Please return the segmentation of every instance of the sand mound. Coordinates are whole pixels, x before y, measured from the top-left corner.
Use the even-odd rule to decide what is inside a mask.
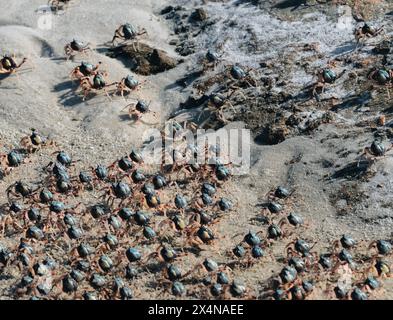
[[[145,43],[139,42],[133,42],[132,44],[124,45],[111,49],[109,56],[113,58],[119,58],[133,71],[139,74],[146,75],[156,74],[175,68],[179,62],[177,59],[171,57],[163,50],[154,48]]]

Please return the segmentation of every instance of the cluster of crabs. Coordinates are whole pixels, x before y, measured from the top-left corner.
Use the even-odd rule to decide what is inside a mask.
[[[287,300],[302,300],[313,297],[313,293],[317,291],[325,297],[331,299],[340,299],[365,300],[381,292],[383,279],[392,275],[389,261],[393,252],[391,241],[382,239],[368,243],[364,241],[357,241],[349,235],[344,235],[339,239],[332,242],[329,247],[318,250],[314,249],[317,243],[304,237],[305,229],[309,227],[301,215],[290,210],[292,193],[284,187],[279,187],[269,193],[267,203],[261,214],[264,222],[267,226],[266,231],[250,232],[245,235],[242,242],[233,249],[233,255],[246,260],[247,265],[256,263],[256,260],[266,256],[271,255],[278,242],[286,242],[285,249],[277,261],[282,264],[281,270],[262,284],[261,299]]]
[[[14,274],[14,270],[19,270],[20,278],[9,289],[9,294],[15,298],[50,299],[70,298],[81,299],[129,299],[138,296],[138,289],[131,286],[134,280],[145,275],[154,274],[153,289],[181,297],[188,295],[203,298],[206,290],[200,290],[201,283],[206,283],[208,276],[214,278],[209,285],[215,294],[238,297],[246,294],[244,286],[231,278],[228,265],[220,265],[211,258],[198,259],[199,253],[207,246],[215,245],[219,236],[214,227],[224,216],[230,214],[234,206],[233,202],[225,196],[224,186],[231,176],[230,165],[224,165],[215,151],[206,148],[204,152],[209,159],[217,157],[216,161],[206,165],[175,163],[170,163],[154,173],[144,161],[142,154],[135,150],[108,165],[101,164],[91,168],[77,169],[78,163],[65,151],[53,151],[57,144],[50,144],[36,130],[22,141],[32,147],[27,149],[25,153],[45,152],[51,149],[52,161],[42,168],[37,168],[41,173],[39,182],[17,181],[6,189],[8,202],[1,206],[1,219],[0,264],[1,274]],[[200,261],[188,270],[182,270],[180,262],[192,258]],[[8,245],[2,240],[14,238],[14,245]],[[16,169],[24,164],[20,161],[13,164]]]
[[[312,92],[314,96],[321,92],[323,93],[325,86],[334,84],[335,82],[345,74],[346,70],[344,70],[338,74],[334,70],[335,62],[331,62],[329,66],[317,72],[317,82],[313,86]],[[387,69],[383,67],[374,68],[368,73],[367,78],[372,81],[379,86],[391,87],[393,78],[393,70]],[[364,25],[355,30],[354,36],[357,43],[357,47],[363,42],[365,43],[368,38],[373,38],[379,35],[384,32],[383,26],[377,28],[367,23],[362,24]]]
[[[193,82],[194,93],[198,98],[190,97],[190,103],[195,107],[200,107],[200,113],[198,117],[198,126],[203,127],[213,126],[215,128],[221,127],[229,123],[238,114],[242,113],[245,105],[256,103],[266,90],[270,91],[273,85],[274,79],[262,76],[259,68],[244,67],[238,64],[227,64],[218,47],[217,51],[209,49],[197,66],[198,71],[192,74],[198,79],[187,78],[183,79],[182,85],[188,86],[189,82]],[[346,69],[338,65],[342,59],[338,58],[327,63],[326,67],[313,72],[316,78],[311,85],[305,88],[308,97],[315,98],[319,101],[326,88],[333,85],[347,73]],[[383,66],[374,68],[367,72],[367,80],[370,80],[373,86],[391,88],[393,78],[393,71]],[[362,43],[366,43],[367,39],[376,37],[383,33],[383,27],[377,28],[365,22],[361,27],[357,28],[354,35],[358,48]],[[173,119],[181,121],[181,114],[174,114]],[[352,71],[349,75],[358,79],[357,74]],[[286,84],[285,80],[277,84]]]
[[[79,83],[79,87],[83,95],[83,100],[86,100],[89,94],[104,92],[110,100],[110,95],[120,95],[124,98],[124,94],[128,94],[139,89],[142,84],[138,80],[134,75],[128,75],[117,82],[108,83],[107,79],[108,75],[108,71],[100,70],[101,62],[95,65],[88,62],[83,62],[72,70],[70,75],[72,80],[77,80]],[[139,30],[129,23],[120,26],[115,32],[111,42],[113,46],[118,38],[124,41],[133,40],[146,33],[145,29]],[[138,121],[142,115],[151,112],[149,103],[138,99],[138,100],[127,105],[124,109],[128,109],[129,117]],[[75,39],[67,44],[64,49],[67,60],[74,57],[77,54],[85,54],[92,50],[89,45]],[[111,94],[107,91],[111,89]]]
[[[212,249],[222,251],[216,226],[227,216],[236,214],[236,204],[225,192],[231,177],[231,165],[222,164],[225,158],[216,146],[202,150],[210,161],[202,165],[177,160],[176,150],[172,150],[172,161],[158,170],[145,163],[143,153],[134,149],[109,165],[100,164],[89,168],[80,167],[67,152],[57,150],[56,144],[33,129],[31,135],[22,139],[25,155],[34,154],[37,150],[50,151],[53,160],[40,169],[40,181],[16,181],[6,189],[8,201],[1,208],[0,268],[3,275],[14,274],[17,269],[20,276],[9,289],[9,294],[15,298],[48,299],[129,299],[138,297],[139,291],[133,284],[139,278],[154,274],[154,279],[146,290],[159,291],[158,296],[167,294],[177,297],[232,299],[305,299],[312,296],[313,290],[323,290],[326,296],[341,299],[366,299],[382,289],[382,278],[391,275],[388,259],[392,252],[391,242],[383,239],[366,244],[346,234],[321,253],[314,250],[315,243],[301,236],[309,225],[301,215],[290,210],[295,192],[280,186],[267,194],[268,200],[260,215],[261,220],[266,226],[266,230],[245,233],[240,242],[235,241],[236,235],[232,239],[233,249],[225,252],[225,260],[218,263],[213,257],[200,258],[201,252]],[[266,264],[270,259],[283,264],[282,270],[255,290],[245,285],[234,276],[259,264]],[[387,149],[375,140],[368,149],[377,156],[382,156]],[[18,159],[20,151],[14,149],[4,156],[8,159]],[[287,241],[283,254],[278,257],[274,247]],[[8,160],[15,170],[24,165],[23,161]],[[196,156],[196,147],[187,146],[185,153]],[[14,238],[12,246],[4,239]],[[184,270],[185,262],[192,263]]]

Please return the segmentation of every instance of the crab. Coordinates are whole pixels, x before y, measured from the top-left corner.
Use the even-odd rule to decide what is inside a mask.
[[[115,93],[117,93],[121,94],[122,97],[124,97],[124,92],[131,92],[135,90],[139,90],[140,86],[142,85],[136,78],[131,75],[127,75],[129,76],[123,78],[120,82],[116,83],[117,84],[117,88]]]
[[[376,28],[366,23],[365,22],[363,26],[356,29],[355,32],[355,38],[357,42],[358,43],[359,43],[361,39],[375,37],[382,33],[384,30],[383,31],[384,26],[379,27],[381,28]]]
[[[271,223],[268,227],[267,234],[267,238],[270,242],[276,240],[288,237],[292,234],[292,232],[287,230],[284,230],[283,226],[288,224],[288,222],[286,218],[282,218],[278,223]]]
[[[111,100],[111,99],[106,89],[116,84],[116,83],[107,84],[105,78],[107,75],[107,73],[101,71],[94,75],[94,77],[92,81],[89,77],[84,77],[80,79],[80,86],[83,93],[83,101],[85,101],[90,92],[97,92],[103,90],[108,98]]]
[[[182,272],[180,268],[173,264],[169,264],[164,268],[163,273],[163,279],[159,279],[159,283],[163,284],[178,281],[187,277],[191,272],[191,271],[184,273]]]
[[[380,141],[374,140],[370,146],[365,148],[364,147],[364,151],[362,155],[371,161],[374,161],[379,158],[385,156],[387,152],[389,152],[393,147],[393,143],[392,145],[391,143],[389,147],[385,147]]]
[[[23,60],[18,64],[16,63],[14,55],[13,57],[6,55],[0,60],[0,74],[11,74],[16,72],[27,60],[27,58],[23,58]]]
[[[167,219],[165,219],[158,224],[158,227],[160,230],[168,226],[174,231],[179,234],[186,233],[187,227],[188,225],[184,218],[181,214],[177,213],[174,214]]]
[[[218,63],[222,55],[220,55],[217,53],[209,49],[206,54],[202,62],[203,70],[204,71],[206,71],[212,68],[214,70]]]
[[[182,145],[178,145],[172,146],[171,150],[166,150],[170,148],[165,148],[163,151],[161,165],[161,171],[164,172],[166,171],[171,173],[178,170],[178,177],[185,169],[185,168],[189,166],[191,158],[189,157],[190,155],[187,149],[184,151],[185,144]]]
[[[125,173],[131,171],[134,167],[134,165],[130,157],[126,156],[123,156],[123,157],[115,161],[110,165],[109,165],[108,169],[113,169],[117,166],[119,170],[120,168],[120,172]]]
[[[186,230],[187,243],[191,245],[192,247],[196,247],[197,249],[201,249],[200,245],[206,244],[209,245],[213,244],[218,237],[213,231],[213,230],[208,227],[205,225],[199,225],[201,224],[195,222],[187,227]]]
[[[15,149],[10,151],[10,152],[6,154],[0,155],[0,163],[1,167],[5,167],[4,171],[3,169],[3,174],[4,176],[10,174],[13,169],[20,166],[25,160],[26,154],[25,156],[26,150],[21,150]]]
[[[243,239],[237,247],[238,247],[239,250],[245,242],[249,247],[253,247],[261,245],[263,242],[259,236],[262,232],[263,231],[260,231],[256,233],[250,230],[243,238]],[[233,237],[236,237],[240,234],[238,234]],[[235,254],[236,256],[238,255],[236,254]]]
[[[47,138],[38,133],[39,132],[35,129],[33,128],[29,130],[31,130],[31,134],[22,138],[20,142],[20,145],[26,149],[28,153],[34,153],[39,150],[42,146],[56,146],[56,144],[54,141]]]
[[[73,69],[70,74],[71,79],[81,79],[85,77],[97,75],[96,74],[99,72],[97,71],[101,64],[101,62],[98,62],[98,64],[94,66],[95,65],[86,62],[82,62],[81,64]]]
[[[370,266],[368,270],[366,270],[365,274],[371,273],[375,275],[375,277],[388,278],[392,277],[391,267],[389,263],[385,261],[380,258],[374,258],[372,261]]]
[[[150,113],[155,117],[156,117],[156,113],[150,110],[150,102],[148,103],[142,100],[139,100],[136,102],[131,103],[124,107],[123,111],[124,110],[128,108],[128,114],[130,118],[135,120],[135,122],[138,122],[144,114]]]
[[[357,241],[354,240],[351,236],[347,235],[343,235],[340,239],[341,240],[335,240],[333,243],[333,251],[336,252],[340,247],[340,246],[345,249],[349,250],[353,248],[357,245]]]
[[[162,244],[160,244],[156,249],[156,250],[148,255],[146,262],[153,258],[157,258],[159,262],[164,263],[170,263],[174,262],[178,258],[187,254],[185,253],[175,249],[168,245]]]
[[[116,39],[129,40],[133,40],[139,36],[140,36],[147,33],[146,29],[143,29],[139,30],[129,23],[127,23],[118,27],[115,32],[112,41],[111,40],[112,45],[114,45]]]
[[[219,222],[219,217],[220,216],[211,214],[201,209],[194,209],[194,213],[191,216],[189,220],[190,222],[194,222],[194,221],[202,225],[211,225],[215,224]]]
[[[48,3],[49,7],[50,5],[51,10],[56,12],[64,9],[71,1],[72,0],[50,0]]]
[[[232,269],[226,264],[219,265],[216,261],[210,258],[205,258],[203,261],[195,265],[195,267],[187,274],[192,274],[196,271],[198,275],[202,275],[206,274],[209,276],[214,275],[220,272],[224,272],[230,274],[232,274]]]
[[[314,97],[317,96],[317,91],[321,90],[321,93],[324,93],[325,86],[328,84],[332,84],[337,80],[343,76],[347,70],[343,70],[339,75],[335,74],[337,73],[331,68],[335,66],[335,62],[330,62],[327,67],[317,72],[317,82],[313,85],[312,90],[312,94]]]
[[[196,84],[196,88],[198,91],[198,93],[203,93],[207,91],[211,87],[216,84],[220,84],[224,90],[229,90],[237,92],[241,91],[241,89],[246,88],[255,87],[259,87],[259,76],[255,74],[257,72],[252,69],[244,69],[237,65],[228,65],[224,71],[214,76],[203,82]]]
[[[303,280],[298,278],[291,282],[287,282],[295,272],[295,270],[287,269],[284,268],[280,274],[281,280],[283,284],[274,289],[270,289],[264,293],[268,296],[268,298],[275,300],[305,300],[312,292],[314,288],[314,285],[312,281]]]
[[[226,292],[224,293],[224,297],[227,296],[227,292],[229,292],[232,297],[245,299],[250,300],[254,300],[256,299],[256,295],[248,288],[241,282],[234,279],[230,286],[226,287]]]
[[[291,225],[296,228],[303,226],[308,226],[308,223],[305,222],[302,216],[301,216],[294,212],[292,212],[288,214],[287,219],[290,225]]]
[[[358,283],[355,283],[356,287],[357,287],[365,291],[366,293],[371,294],[374,292],[372,291],[379,291],[380,288],[381,290],[382,283],[372,276],[367,276],[367,278],[365,279],[360,280]]]
[[[380,240],[376,240],[378,241],[374,241],[370,244],[369,249],[376,249],[377,253],[373,256],[383,255],[387,255],[391,254],[392,250],[392,245],[390,241]]]
[[[121,199],[121,201],[120,205],[122,205],[125,200],[132,195],[132,191],[130,187],[127,183],[123,182],[117,182],[112,184],[110,187],[106,187],[103,189],[107,191],[106,192],[103,197],[107,198],[107,202],[109,205],[113,205],[116,198],[117,199]]]
[[[340,268],[345,265],[346,266],[353,271],[356,267],[356,263],[353,258],[352,254],[346,249],[345,248],[340,251],[333,254],[332,258],[332,262],[336,261],[335,262],[335,263],[331,270],[332,270],[332,274],[336,273],[336,271]]]
[[[368,78],[368,79],[373,80],[379,84],[380,85],[391,85],[391,82],[393,78],[393,70],[382,69],[378,69],[378,68],[369,73]]]
[[[150,189],[153,189],[147,185],[147,190],[144,191],[144,199],[139,203],[143,205],[142,206],[150,208],[154,208],[159,212],[163,212],[167,206],[161,204],[161,200],[159,194],[158,195],[156,191]]]
[[[393,70],[383,69],[379,69],[377,68],[369,73],[368,78],[369,79],[375,82],[378,86],[386,86],[389,99],[390,99],[390,93],[389,88],[392,87],[393,74]]]
[[[89,46],[89,44],[85,44],[75,39],[74,39],[64,47],[66,58],[68,60],[72,57],[74,57],[76,53],[85,53],[89,51],[91,51],[91,49]]]
[[[288,190],[287,188],[282,186],[278,186],[277,188],[270,190],[267,194],[267,198],[268,196],[269,200],[275,200],[276,198],[281,199],[286,199],[290,197],[292,195],[293,191]]]
[[[226,107],[230,107],[235,114],[237,112],[236,111],[230,100],[232,94],[236,91],[232,91],[231,93],[226,96],[223,95],[219,93],[214,93],[210,95],[207,105],[207,109],[211,112],[216,115],[217,120],[223,124],[227,124],[228,122],[223,113],[223,112]],[[203,127],[203,125],[200,126]]]
[[[96,253],[100,252],[104,253],[106,252],[110,252],[111,250],[115,250],[118,246],[119,245],[119,241],[117,237],[116,236],[109,233],[107,233],[103,238],[102,236],[101,242],[96,248]]]
[[[2,227],[1,235],[4,237],[7,227],[7,226],[11,225],[14,229],[19,231],[24,229],[20,225],[19,226],[17,217],[15,216],[16,212],[9,208],[5,210],[9,211],[5,214],[0,214],[1,227]]]
[[[230,89],[237,89],[245,84],[251,87],[255,87],[257,86],[257,82],[255,77],[256,76],[252,74],[253,70],[252,69],[248,69],[246,70],[241,67],[237,65],[232,65],[226,72],[229,77],[232,78]]]
[[[299,238],[295,240],[286,245],[287,252],[287,256],[290,257],[297,257],[306,258],[310,260],[309,262],[312,263],[313,261],[313,254],[310,252],[315,245],[316,244],[315,242],[312,246],[304,240]]]

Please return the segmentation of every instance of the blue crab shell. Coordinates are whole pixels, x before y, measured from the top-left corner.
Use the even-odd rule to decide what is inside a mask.
[[[322,73],[323,80],[327,83],[332,83],[337,79],[337,75],[336,74],[333,70],[329,69],[324,69]]]
[[[135,89],[139,84],[139,82],[136,78],[131,75],[129,75],[125,78],[124,82],[127,87],[131,89]]]
[[[129,23],[125,23],[127,24],[124,24],[122,29],[125,39],[132,39],[136,37],[138,32],[137,31],[135,27],[131,24]]]

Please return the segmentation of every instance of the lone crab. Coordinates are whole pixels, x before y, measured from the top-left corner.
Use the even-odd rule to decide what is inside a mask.
[[[129,23],[120,26],[115,32],[113,38],[111,42],[114,45],[116,39],[128,40],[132,40],[139,36],[147,33],[148,32],[144,29],[139,30]]]
[[[377,82],[381,85],[384,85],[388,83],[392,80],[393,76],[393,70],[380,69],[376,69],[369,73],[369,75],[368,78]]]
[[[313,96],[317,96],[317,91],[321,90],[322,94],[324,91],[324,87],[325,89],[326,84],[332,84],[337,80],[343,76],[346,71],[347,70],[343,70],[338,76],[337,73],[330,67],[333,66],[334,68],[335,64],[333,63],[329,63],[329,66],[317,72],[317,81],[313,86],[313,90],[312,92]]]
[[[218,64],[221,57],[218,53],[213,51],[209,49],[206,54],[202,62],[203,70],[204,71],[206,71],[212,68],[214,70],[217,65]]]
[[[0,61],[0,74],[11,74],[17,71],[27,60],[27,58],[23,58],[22,62],[21,62],[18,64],[16,63],[15,58],[7,55],[5,55]]]
[[[131,75],[127,75],[129,76],[123,78],[120,82],[117,83],[117,88],[116,93],[120,93],[123,98],[124,96],[124,92],[131,92],[135,90],[138,90],[141,84],[136,78]]]
[[[136,122],[140,120],[143,114],[150,113],[152,113],[156,117],[156,113],[150,110],[150,103],[146,103],[145,101],[139,100],[137,101],[127,105],[123,110],[128,108],[128,113],[130,117],[130,118],[135,119]]]
[[[22,138],[20,142],[21,146],[22,146],[26,149],[28,153],[33,153],[40,149],[43,146],[54,146],[56,145],[54,141],[47,138],[38,133],[36,129],[32,128],[31,130],[31,134]]]
[[[234,107],[230,101],[230,98],[235,91],[232,92],[232,93],[227,96],[225,96],[219,93],[214,93],[210,95],[209,100],[207,104],[207,109],[215,115],[217,119],[218,120],[224,124],[227,124],[228,122],[225,118],[224,114],[223,112],[226,107],[230,107],[235,114],[237,112],[236,111]]]
[[[50,5],[51,10],[56,12],[60,10],[64,10],[64,8],[72,1],[70,0],[50,0],[48,3],[49,7]]]
[[[89,44],[84,44],[84,43],[74,39],[73,40],[65,46],[64,49],[66,57],[67,60],[74,56],[77,53],[86,53],[86,52],[91,50],[91,47],[90,49]]]
[[[377,68],[369,73],[368,78],[369,79],[377,83],[377,84],[381,86],[385,86],[387,89],[389,100],[390,96],[389,87],[392,87],[393,71],[393,70],[381,69]]]
[[[367,147],[364,149],[363,156],[371,156],[371,161],[375,160],[380,157],[384,156],[385,154],[393,148],[393,144],[389,144],[391,145],[389,147],[385,147],[382,143],[376,140],[369,146],[371,147]]]
[[[356,29],[355,32],[355,38],[357,42],[358,43],[359,43],[361,39],[375,37],[384,31],[383,28],[385,27],[383,26],[379,28],[376,28],[366,23],[365,22],[363,26]]]

